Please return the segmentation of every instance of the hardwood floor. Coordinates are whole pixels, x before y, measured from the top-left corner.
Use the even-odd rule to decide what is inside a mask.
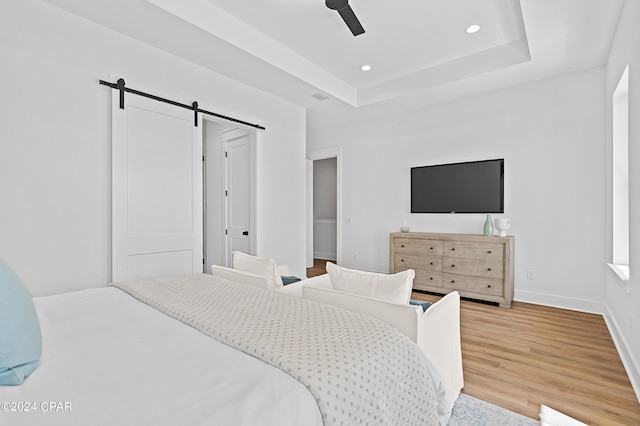
[[[511,309],[507,309],[470,301],[461,301],[461,335],[465,384],[464,393],[535,419],[539,418],[540,405],[544,404],[590,425],[640,425],[640,405],[636,397],[602,316],[518,302],[514,302]],[[309,277],[324,273],[324,261],[320,261],[306,272]],[[412,298],[436,302],[441,296],[413,292]]]
[[[318,259],[314,259],[314,263],[313,267],[309,268],[307,268],[307,277],[310,278],[316,276],[321,275],[326,273],[326,269],[325,266],[327,261],[334,263],[336,262],[332,260]]]
[[[541,403],[590,425],[640,425],[640,406],[602,316],[518,302],[513,303],[511,310],[471,301],[461,301],[461,335],[465,384],[462,392],[537,420]],[[413,292],[413,298],[435,302],[440,297]]]

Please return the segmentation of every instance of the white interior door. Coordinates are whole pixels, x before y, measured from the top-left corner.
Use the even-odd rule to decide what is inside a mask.
[[[227,220],[226,239],[227,266],[231,266],[231,253],[236,250],[250,254],[252,249],[251,245],[252,237],[251,202],[251,178],[252,178],[250,133],[242,128],[222,133],[226,148],[226,216]]]
[[[134,95],[125,95],[125,109],[119,109],[119,92],[114,89],[112,103],[112,275],[114,281],[141,279],[156,276],[202,272],[202,130],[194,125],[194,115],[192,111]]]

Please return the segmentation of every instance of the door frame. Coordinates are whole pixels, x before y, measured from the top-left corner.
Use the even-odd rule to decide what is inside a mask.
[[[335,146],[331,147],[323,148],[307,151],[307,159],[312,161],[332,158],[336,158],[336,261],[338,265],[342,265],[342,226],[343,222],[342,205],[342,146]],[[307,233],[308,237],[307,252],[307,258],[313,258],[313,179],[307,179],[307,194],[310,194],[307,200],[308,209],[310,210],[307,215]],[[312,175],[313,167],[310,167]]]

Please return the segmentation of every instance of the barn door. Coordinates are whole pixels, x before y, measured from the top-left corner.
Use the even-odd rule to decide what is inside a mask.
[[[194,125],[194,112],[134,95],[125,96],[125,109],[119,109],[119,92],[114,90],[112,102],[112,277],[114,281],[141,279],[156,276],[203,272],[202,237],[202,129]]]

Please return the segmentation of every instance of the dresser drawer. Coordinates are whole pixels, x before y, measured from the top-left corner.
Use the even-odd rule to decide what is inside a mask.
[[[443,252],[443,242],[441,241],[424,239],[398,238],[394,238],[394,249],[396,253],[409,253],[419,255],[442,256]]]
[[[424,287],[435,287],[442,288],[443,284],[442,279],[442,273],[438,272],[429,271],[416,269],[415,271],[416,275],[413,284],[413,288],[417,289],[430,290],[430,289]]]
[[[494,278],[476,277],[446,273],[442,273],[443,287],[448,289],[479,294],[495,296],[503,296],[503,280]]]
[[[438,271],[429,271],[421,269],[414,269],[415,275],[413,283],[413,288],[416,289],[430,291],[434,291],[433,287],[442,288],[442,273]],[[414,268],[405,268],[401,266],[398,268],[396,268],[396,273],[409,269],[413,269]]]
[[[503,244],[483,243],[455,242],[457,241],[444,241],[443,255],[447,257],[452,257],[483,260],[496,261],[503,261],[504,252],[504,248]]]
[[[442,272],[442,257],[433,257],[402,254],[396,253],[395,256],[394,263],[397,271],[411,268],[412,269],[420,269]]]
[[[489,261],[483,260],[448,257],[443,257],[442,272],[458,274],[478,276],[479,277],[496,278],[501,280],[503,277],[503,265],[502,260],[498,261]]]

